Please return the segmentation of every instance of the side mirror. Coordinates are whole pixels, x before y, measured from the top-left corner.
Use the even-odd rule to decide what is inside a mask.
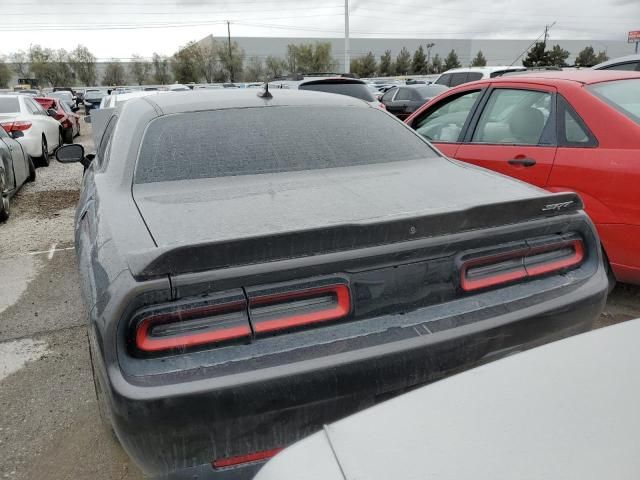
[[[81,162],[85,159],[84,150],[84,146],[77,144],[71,144],[67,145],[63,145],[57,149],[55,155],[58,162],[63,163],[74,163]]]
[[[50,117],[55,117],[57,115],[57,111],[53,109],[49,109],[48,108],[47,113]]]
[[[9,133],[11,138],[16,139],[24,137],[24,131],[14,130]]]

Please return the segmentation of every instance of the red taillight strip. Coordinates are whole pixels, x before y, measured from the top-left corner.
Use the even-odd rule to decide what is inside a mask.
[[[461,265],[461,281],[460,279],[461,288],[466,291],[471,291],[486,288],[500,284],[525,278],[527,275],[523,265],[521,269],[510,272],[506,272],[492,277],[476,279],[471,279],[467,278],[467,271],[473,267],[486,265],[523,256],[527,253],[528,249],[520,249],[509,252],[482,258],[469,260]]]
[[[574,251],[573,255],[570,257],[561,259],[545,264],[534,266],[527,266],[525,257],[525,267],[528,276],[535,276],[570,267],[581,263],[584,258],[584,247],[582,241],[578,240],[573,240],[563,244],[553,245],[551,248],[547,247],[542,247],[534,249],[526,256],[529,256],[568,247],[573,247]]]
[[[530,249],[520,249],[496,255],[469,260],[463,263],[460,268],[460,286],[465,291],[472,291],[527,278],[533,277],[571,267],[580,264],[584,259],[584,246],[582,240],[573,240],[559,243],[554,243]],[[497,264],[504,260],[522,258],[522,266],[514,266],[513,270],[479,279],[467,279],[467,273],[470,268],[474,267]],[[571,247],[575,250],[572,256],[538,265],[526,266],[526,260],[532,256],[561,249]]]
[[[163,338],[153,338],[148,335],[149,330],[152,326],[164,323],[168,320],[175,318],[183,320],[219,313],[225,310],[245,308],[245,302],[234,302],[229,304],[219,305],[211,305],[178,312],[153,315],[145,318],[137,325],[135,335],[136,346],[140,351],[153,352],[178,348],[182,348],[237,339],[251,336],[251,330],[249,325],[236,326],[207,332]]]
[[[216,469],[221,469],[264,460],[268,459],[274,456],[282,450],[282,448],[276,448],[274,449],[252,453],[240,456],[218,459],[212,462],[212,466]]]
[[[251,306],[303,298],[312,298],[317,295],[328,293],[335,293],[337,300],[336,305],[332,308],[309,313],[305,314],[257,322],[252,325],[256,333],[263,333],[316,323],[339,319],[348,315],[350,310],[350,299],[348,285],[333,285],[335,286],[324,287],[295,292],[259,297],[250,300],[250,309]]]

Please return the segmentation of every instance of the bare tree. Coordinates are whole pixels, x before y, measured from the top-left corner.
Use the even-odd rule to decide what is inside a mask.
[[[245,69],[245,81],[254,82],[260,81],[264,81],[266,76],[266,71],[263,64],[262,60],[256,56],[252,56],[248,61],[248,63]]]
[[[96,58],[84,45],[78,45],[74,50],[69,53],[69,60],[71,68],[80,84],[87,86],[96,85]]]
[[[15,52],[14,52],[9,55],[9,61],[12,65],[14,72],[21,78],[29,78],[30,72],[29,57],[26,52],[20,50]]]
[[[147,82],[152,68],[152,64],[139,55],[133,53],[129,67],[129,73],[132,79],[139,85],[141,85]]]

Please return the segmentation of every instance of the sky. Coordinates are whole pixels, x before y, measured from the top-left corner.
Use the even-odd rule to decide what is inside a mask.
[[[154,51],[169,56],[190,40],[198,40],[208,35],[226,36],[228,20],[232,36],[278,37],[342,37],[344,33],[344,0],[328,0],[324,2],[302,0],[50,0],[0,0],[0,56],[18,50],[28,50],[32,44],[71,50],[78,44],[86,45],[100,61],[115,58],[126,60],[134,54],[150,57]],[[640,30],[640,0],[493,0],[489,2],[480,0],[349,0],[351,37],[434,38],[463,38],[534,39],[549,25],[556,22],[550,32],[550,39],[626,40],[628,30]]]

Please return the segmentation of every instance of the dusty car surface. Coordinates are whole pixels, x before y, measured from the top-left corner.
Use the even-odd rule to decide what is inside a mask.
[[[636,346],[640,336],[640,319],[559,341],[465,372],[407,394],[331,425],[326,425],[322,431],[290,447],[272,460],[260,471],[254,480],[342,480],[346,479],[399,480],[437,478],[441,480],[499,480],[533,478],[598,479],[633,480],[640,476],[640,449],[636,440],[640,422],[637,405],[640,388],[640,377],[637,373],[640,353]]]
[[[199,91],[132,99],[112,112],[93,160],[85,156],[81,145],[70,145],[58,150],[58,160],[88,164],[76,217],[75,238],[82,292],[89,314],[89,339],[97,393],[103,415],[130,456],[147,475],[176,478],[251,478],[264,458],[335,420],[456,371],[535,345],[587,330],[603,307],[608,284],[595,231],[576,194],[550,194],[532,186],[442,157],[427,141],[380,109],[344,95],[281,90],[266,94],[248,89]]]

